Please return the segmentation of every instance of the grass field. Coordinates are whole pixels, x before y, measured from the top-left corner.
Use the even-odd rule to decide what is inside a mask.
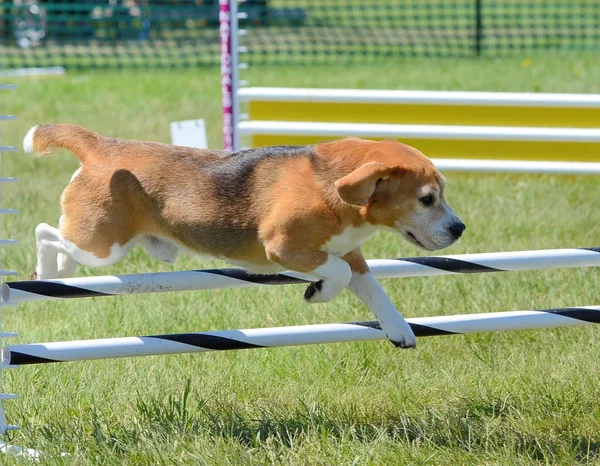
[[[109,465],[168,465],[319,464],[327,465],[600,464],[600,361],[600,333],[593,327],[421,339],[416,351],[399,351],[386,342],[353,343],[307,347],[159,357],[25,367],[5,374],[5,391],[21,394],[20,400],[5,402],[10,422],[23,426],[9,441],[46,452],[40,464]],[[346,292],[333,302],[310,307],[301,300],[302,287],[276,287],[35,303],[4,309],[3,330],[20,332],[18,343],[346,321],[372,319],[367,309]],[[112,136],[168,141],[168,122],[202,116],[208,122],[210,146],[220,147],[219,70],[211,69],[170,72],[71,74],[61,78],[21,80],[17,92],[2,92],[2,112],[19,115],[19,121],[4,123],[1,143],[19,145],[29,126],[47,122],[73,122]],[[444,252],[453,253],[598,246],[600,242],[598,219],[600,185],[595,177],[524,176],[448,174],[448,200],[469,227],[460,243]],[[492,60],[406,60],[362,67],[252,69],[248,77],[254,85],[418,89],[600,92],[600,66],[595,55],[559,55]],[[598,304],[599,273],[591,268],[549,271],[383,281],[384,287],[406,317]],[[3,154],[3,176],[17,176],[21,183],[3,188],[3,207],[19,208],[21,214],[4,219],[4,237],[19,239],[19,245],[5,248],[4,265],[22,272],[23,280],[35,262],[33,229],[39,222],[57,223],[59,195],[77,166],[76,158],[63,152],[40,160],[20,152]],[[136,251],[125,262],[106,269],[79,269],[79,275],[127,273],[222,266],[221,262],[182,256],[174,267],[163,265]],[[364,245],[368,258],[424,255],[391,233],[379,233]],[[3,456],[1,464],[19,461]]]

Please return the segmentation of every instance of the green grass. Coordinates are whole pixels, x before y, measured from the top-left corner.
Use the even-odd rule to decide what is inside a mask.
[[[399,351],[384,341],[194,355],[180,355],[25,367],[5,374],[5,391],[21,394],[20,400],[5,402],[10,422],[22,425],[22,431],[11,435],[11,442],[45,451],[42,464],[108,465],[201,464],[404,464],[600,464],[600,362],[600,335],[595,327],[422,338],[416,351]],[[372,319],[369,311],[346,292],[329,304],[310,306],[301,301],[302,286],[227,290],[36,303],[4,309],[4,330],[20,332],[18,343],[346,321]],[[62,78],[20,80],[17,92],[3,92],[2,112],[18,114],[20,120],[3,124],[2,143],[18,145],[29,127],[44,122],[72,122],[114,136],[168,141],[168,122],[202,116],[207,122],[211,147],[220,146],[219,75],[217,68],[182,72],[70,74]],[[598,245],[600,185],[595,177],[524,176],[447,174],[449,201],[469,227],[461,241],[446,253],[479,252]],[[599,92],[599,63],[594,55],[551,55],[492,60],[406,60],[362,67],[253,69],[248,76],[254,85],[534,91]],[[384,280],[383,285],[406,317],[598,304],[599,273],[592,268],[535,272],[394,280]],[[21,214],[5,219],[3,236],[21,240],[19,245],[5,248],[4,264],[22,272],[22,280],[34,264],[34,227],[41,222],[56,223],[59,214],[58,199],[78,162],[66,152],[39,160],[19,152],[3,154],[3,176],[17,176],[21,183],[3,188],[3,206],[18,208]],[[221,262],[182,256],[174,267],[164,266],[137,251],[120,264],[104,269],[79,269],[79,275],[127,273],[222,266]],[[364,245],[369,258],[423,255],[396,236],[381,232]]]

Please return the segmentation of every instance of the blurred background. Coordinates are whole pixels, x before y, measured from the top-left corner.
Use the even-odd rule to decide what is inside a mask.
[[[554,0],[550,1],[488,0],[246,0],[239,8],[249,16],[240,24],[253,29],[246,39],[251,63],[274,63],[278,64],[360,62],[386,57],[418,57],[422,56],[455,57],[494,56],[546,50],[580,51],[600,49],[600,3],[594,0]],[[218,0],[0,0],[0,40],[3,46],[2,67],[64,66],[69,69],[133,67],[187,67],[219,64],[218,29]]]

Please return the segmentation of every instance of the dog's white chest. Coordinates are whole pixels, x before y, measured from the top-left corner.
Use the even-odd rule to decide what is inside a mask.
[[[336,256],[342,256],[346,254],[359,246],[367,239],[377,231],[377,227],[367,224],[357,228],[353,227],[349,227],[343,230],[342,233],[333,236],[323,245],[322,250]]]

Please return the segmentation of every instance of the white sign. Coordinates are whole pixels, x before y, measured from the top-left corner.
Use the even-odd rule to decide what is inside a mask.
[[[195,120],[189,120],[174,122],[170,122],[171,136],[171,141],[173,145],[177,145],[196,148],[204,149],[208,148],[207,141],[205,123],[204,119],[199,119]]]

